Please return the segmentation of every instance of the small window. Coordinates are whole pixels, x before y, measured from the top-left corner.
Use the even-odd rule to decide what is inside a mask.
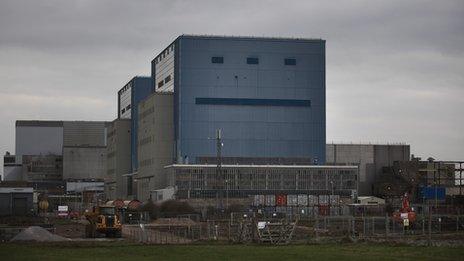
[[[124,107],[121,111],[122,115],[125,111],[125,108]]]
[[[247,60],[247,64],[259,64],[259,58],[252,57],[248,57]]]
[[[285,61],[285,65],[296,65],[296,59],[292,58],[286,58]]]
[[[171,76],[169,75],[164,79],[164,83],[166,83],[170,81],[171,80]]]
[[[158,83],[158,88],[162,87],[164,84],[164,83],[165,82],[161,81],[159,82]]]
[[[131,108],[131,104],[130,104],[126,106],[126,110],[129,110]]]
[[[212,63],[223,64],[224,62],[224,58],[222,57],[212,57],[211,60]]]

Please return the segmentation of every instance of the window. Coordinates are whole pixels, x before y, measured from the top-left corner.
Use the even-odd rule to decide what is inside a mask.
[[[131,108],[131,104],[130,104],[126,106],[126,110],[129,110]]]
[[[171,76],[169,75],[164,79],[164,83],[166,83],[170,81],[171,80]]]
[[[247,60],[247,64],[259,64],[259,58],[252,57],[248,57]]]
[[[296,59],[294,58],[286,58],[285,61],[285,65],[296,65]]]
[[[212,57],[211,60],[212,64],[213,63],[223,64],[224,62],[224,58],[222,57]]]
[[[159,82],[158,83],[158,88],[162,87],[164,84],[164,83],[165,82],[161,81]]]

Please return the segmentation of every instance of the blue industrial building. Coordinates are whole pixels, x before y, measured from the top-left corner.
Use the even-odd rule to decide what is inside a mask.
[[[234,37],[181,35],[152,61],[152,75],[156,92],[174,92],[174,161],[178,163],[213,163],[216,157],[216,144],[214,140],[217,128],[222,130],[222,161],[229,163],[280,164],[325,164],[326,129],[325,74],[325,40],[317,39],[272,38],[256,37]]]
[[[147,97],[154,92],[153,83],[153,78],[151,77],[136,76],[131,79],[123,88],[118,91],[118,119],[131,119],[131,160],[132,172],[136,171],[138,167],[137,152],[137,143],[138,121],[138,103]]]

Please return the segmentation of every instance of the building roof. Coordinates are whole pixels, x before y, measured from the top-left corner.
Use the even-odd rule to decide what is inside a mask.
[[[220,167],[227,168],[303,168],[322,169],[326,168],[339,169],[358,169],[358,166],[348,165],[237,165],[232,164],[230,165],[226,165],[224,164]],[[173,164],[171,165],[166,166],[163,168],[217,168],[217,164]]]
[[[20,126],[35,127],[63,127],[63,121],[57,121],[39,120],[17,120],[16,123],[16,127]]]
[[[184,34],[179,36],[179,38],[186,38],[207,39],[223,39],[244,40],[259,40],[280,41],[298,41],[311,42],[315,42],[326,41],[320,38],[310,38],[288,37],[278,37],[256,36],[244,36],[222,35],[214,35],[188,34]]]

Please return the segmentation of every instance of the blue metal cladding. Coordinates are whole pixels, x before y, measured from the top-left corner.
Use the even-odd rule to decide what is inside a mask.
[[[195,101],[196,104],[213,105],[231,105],[254,106],[281,106],[310,107],[312,103],[308,100],[301,100],[279,99],[260,99],[238,98],[196,98]]]
[[[149,77],[143,77],[137,76],[132,79],[132,87],[131,92],[132,90],[131,101],[131,160],[132,172],[136,171],[138,167],[137,147],[138,147],[137,139],[138,133],[137,135],[138,129],[138,103],[154,92],[153,78]]]
[[[446,191],[444,187],[423,187],[421,190],[421,198],[427,199],[431,199],[444,200],[446,196]]]
[[[311,158],[321,164],[325,164],[326,125],[325,104],[325,40],[303,40],[221,37],[181,36],[176,41],[174,101],[174,117],[177,163],[188,157],[190,163],[195,163],[198,157],[214,157],[216,153],[216,145],[214,140],[216,129],[222,129],[223,148],[221,153],[225,157],[266,157]],[[259,63],[252,66],[246,63],[249,57],[259,57]],[[224,57],[223,64],[212,63],[211,57]],[[292,66],[285,65],[285,60],[290,57],[298,61]]]

